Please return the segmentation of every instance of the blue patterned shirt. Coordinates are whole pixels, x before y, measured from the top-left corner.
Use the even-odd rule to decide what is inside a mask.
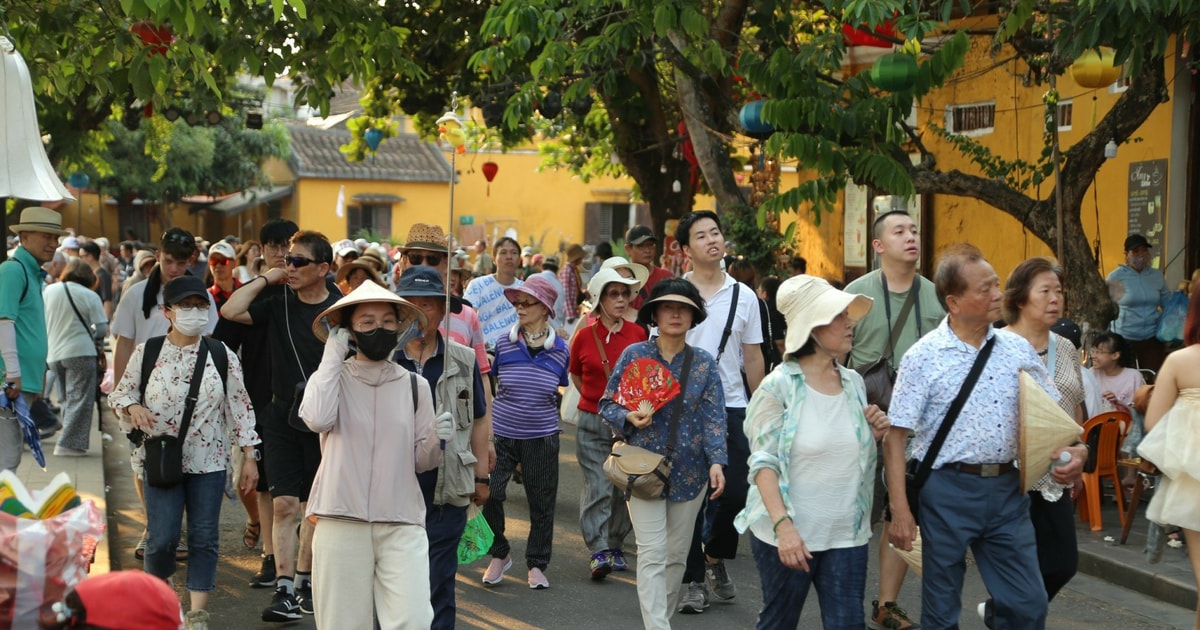
[[[769,469],[777,474],[784,505],[806,542],[812,534],[804,529],[809,524],[816,531],[827,531],[835,523],[850,523],[849,541],[852,546],[867,544],[871,535],[871,515],[877,454],[874,437],[864,413],[867,402],[862,377],[855,371],[839,366],[842,390],[850,416],[837,418],[814,418],[806,415],[805,402],[808,391],[802,369],[796,361],[790,360],[781,364],[766,376],[752,397],[748,408],[745,429],[750,446],[749,475],[750,484],[745,507],[736,517],[734,525],[741,534],[752,528],[756,537],[769,544],[777,545],[772,522],[754,480],[760,470]],[[794,441],[798,437],[804,442],[806,436],[797,434],[802,425],[814,423],[850,423],[859,451],[858,463],[859,477],[857,487],[843,489],[855,493],[853,514],[826,514],[812,506],[802,506],[807,512],[801,516],[793,504],[790,483]],[[825,547],[814,548],[810,542],[811,551],[824,551]]]
[[[1019,372],[1024,369],[1057,401],[1059,396],[1046,367],[1031,345],[1022,337],[1009,331],[988,328],[987,338],[996,337],[996,342],[988,361],[934,462],[934,470],[952,462],[976,464],[1013,462],[1017,457],[1019,429]],[[904,356],[898,373],[889,414],[892,426],[910,429],[915,433],[911,443],[912,457],[919,459],[924,457],[940,425],[980,350],[958,339],[945,318],[940,325],[913,345]]]
[[[637,430],[625,420],[629,410],[613,400],[626,366],[639,359],[650,358],[663,363],[675,377],[680,379],[685,353],[680,351],[669,363],[662,357],[654,340],[628,345],[615,364],[608,384],[599,404],[600,415],[629,443],[660,454],[666,454],[671,415],[676,405],[686,405],[680,415],[672,468],[669,478],[668,500],[678,502],[694,499],[708,484],[710,465],[715,464],[727,465],[728,459],[725,439],[727,430],[723,389],[716,361],[707,351],[693,347],[693,356],[685,390],[655,413],[650,426]]]

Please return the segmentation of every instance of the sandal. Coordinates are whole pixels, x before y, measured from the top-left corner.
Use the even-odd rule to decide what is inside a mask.
[[[187,543],[181,539],[178,545],[176,550],[175,555],[177,561],[186,561],[188,558],[188,550]]]
[[[136,559],[140,561],[144,561],[146,549],[148,542],[147,537],[142,537],[135,548],[134,554]]]
[[[255,549],[259,543],[261,538],[261,523],[253,523],[247,522],[243,531],[243,543],[247,549]]]

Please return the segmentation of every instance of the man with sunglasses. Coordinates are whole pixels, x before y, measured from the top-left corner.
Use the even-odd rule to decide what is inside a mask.
[[[324,345],[311,330],[316,317],[342,297],[325,282],[334,255],[330,243],[321,233],[301,230],[293,236],[282,267],[271,267],[264,274],[236,290],[221,310],[222,316],[231,321],[254,326],[266,325],[271,369],[271,403],[264,419],[267,473],[272,501],[276,588],[271,604],[261,613],[264,621],[284,622],[300,619],[301,613],[312,614],[311,552],[312,526],[307,519],[301,518],[298,556],[294,551],[297,545],[295,520],[303,515],[321,455],[318,434],[291,427],[287,419],[298,388],[318,366],[324,351]],[[281,291],[262,300],[256,299],[265,289],[285,284]],[[268,245],[263,249],[269,263],[278,250]]]

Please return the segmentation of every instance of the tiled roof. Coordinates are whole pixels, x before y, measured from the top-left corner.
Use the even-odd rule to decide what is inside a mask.
[[[292,143],[292,154],[289,163],[298,178],[367,180],[378,181],[435,182],[449,183],[451,175],[450,164],[438,148],[409,133],[383,140],[375,156],[367,156],[362,162],[351,162],[339,151],[339,147],[349,142],[351,134],[345,127],[323,130],[294,125],[289,127]]]

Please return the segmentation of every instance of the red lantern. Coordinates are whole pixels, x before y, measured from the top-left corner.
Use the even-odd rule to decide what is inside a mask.
[[[151,55],[164,55],[174,39],[171,27],[167,25],[157,25],[144,20],[134,23],[129,27],[129,31],[137,35],[148,48]]]
[[[498,171],[498,164],[492,161],[488,161],[482,164],[481,169],[488,183],[487,190],[487,194],[490,198],[490,184],[495,177]]]
[[[886,21],[881,24],[877,25],[873,31],[864,26],[857,28],[848,24],[843,24],[843,38],[846,46],[863,46],[883,48],[893,48],[893,43],[880,37],[895,37],[895,31],[894,26],[891,21]]]

